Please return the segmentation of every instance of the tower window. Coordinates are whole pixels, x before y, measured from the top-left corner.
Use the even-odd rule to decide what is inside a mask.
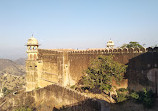
[[[36,46],[32,49],[36,50]]]
[[[34,54],[34,58],[36,61],[37,56],[36,58],[36,54]]]
[[[30,54],[30,59],[32,59],[32,54]]]
[[[30,50],[32,50],[32,47],[30,45]]]

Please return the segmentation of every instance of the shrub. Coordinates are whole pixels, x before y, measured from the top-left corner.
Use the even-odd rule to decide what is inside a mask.
[[[122,102],[126,100],[127,100],[127,95],[122,93],[118,94],[118,95],[116,99],[117,102]]]
[[[12,91],[10,90],[5,87],[2,89],[2,93],[3,93],[5,97],[7,95]]]
[[[137,100],[139,98],[139,94],[138,94],[135,92],[133,92],[130,96],[135,99]]]
[[[134,100],[136,100],[137,103],[140,103],[144,105],[144,107],[149,108],[151,108],[154,104],[154,102],[155,100],[153,91],[151,90],[147,91],[144,87],[143,91],[135,92],[132,93],[131,96]]]
[[[16,111],[34,111],[30,108],[22,107],[15,110]]]
[[[117,96],[114,96],[114,100],[115,99],[117,103],[122,102],[128,99],[128,89],[123,88],[119,88],[121,89],[116,90],[117,94]]]

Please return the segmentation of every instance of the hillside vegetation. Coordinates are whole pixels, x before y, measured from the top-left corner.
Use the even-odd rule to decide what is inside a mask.
[[[26,72],[25,70],[24,59],[20,59],[16,61],[15,62],[8,59],[0,59],[0,90],[2,87],[2,89],[4,88],[10,90],[14,90],[21,89],[25,84],[25,72]]]
[[[25,65],[21,65],[8,59],[0,59],[0,75],[8,74],[15,75],[20,75],[18,76],[23,75],[25,74]]]
[[[25,79],[24,75],[22,76],[17,76],[9,74],[3,74],[5,75],[1,75],[0,78],[0,83],[2,88],[6,87],[7,89],[12,90],[21,89],[25,84]]]

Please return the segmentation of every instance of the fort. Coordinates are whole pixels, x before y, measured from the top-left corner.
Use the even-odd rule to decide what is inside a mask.
[[[62,110],[62,108],[72,111],[88,111],[86,110],[95,111],[109,111],[110,107],[107,102],[100,99],[95,99],[82,93],[75,91],[77,90],[70,89],[70,87],[78,82],[84,74],[84,72],[88,67],[91,61],[100,55],[114,55],[114,60],[123,64],[128,65],[127,71],[124,75],[124,78],[120,85],[118,85],[114,82],[113,84],[118,88],[126,88],[137,91],[143,88],[150,89],[154,91],[154,93],[158,95],[158,47],[152,48],[114,48],[114,42],[110,40],[107,44],[107,48],[97,49],[78,50],[72,49],[39,49],[39,45],[37,39],[31,37],[27,43],[27,51],[28,57],[26,61],[26,92],[19,92],[15,95],[16,94],[11,94],[5,97],[0,99],[0,111],[10,111],[23,106],[28,107],[32,107],[39,111],[57,111]],[[124,109],[128,109],[131,111],[135,108],[135,104],[126,105]],[[119,107],[115,108],[110,111],[119,111]]]
[[[126,78],[122,82],[120,87],[136,89],[141,89],[142,87],[151,88],[156,92],[158,92],[157,83],[158,85],[157,78],[157,74],[158,68],[157,70],[158,58],[157,60],[158,49],[157,47],[153,48],[114,48],[114,43],[112,40],[108,41],[107,46],[107,48],[97,49],[78,50],[72,49],[38,49],[39,45],[38,44],[38,40],[33,37],[32,37],[28,40],[27,45],[27,50],[28,58],[26,61],[26,72],[27,70],[26,79],[27,84],[26,87],[26,91],[30,91],[34,89],[44,87],[48,85],[54,84],[58,84],[64,86],[62,87],[71,86],[75,84],[80,80],[84,73],[84,71],[88,68],[90,61],[96,58],[97,56],[102,55],[114,55],[114,59],[120,63],[129,65],[127,72],[125,75]],[[149,85],[139,84],[144,80],[147,84],[149,80],[149,83],[154,82],[153,85]],[[138,83],[137,87],[133,84]],[[134,78],[137,76],[139,78]]]

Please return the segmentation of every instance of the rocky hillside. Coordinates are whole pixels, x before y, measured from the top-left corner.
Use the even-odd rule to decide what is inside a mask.
[[[12,61],[8,59],[0,59],[0,89],[7,88],[8,90],[12,90],[21,89],[25,84],[25,72],[26,72],[25,70],[24,59],[21,59],[16,61]]]
[[[5,87],[10,90],[14,90],[23,88],[23,87],[25,84],[25,76],[24,75],[20,76],[17,76],[9,74],[3,74],[5,75],[1,75],[0,78],[0,85],[3,89]]]
[[[26,58],[20,58],[14,61],[16,64],[22,65],[25,65],[25,62]]]
[[[25,74],[25,65],[22,65],[7,59],[0,59],[0,75],[8,74],[15,75],[20,75],[18,76],[23,75]]]

